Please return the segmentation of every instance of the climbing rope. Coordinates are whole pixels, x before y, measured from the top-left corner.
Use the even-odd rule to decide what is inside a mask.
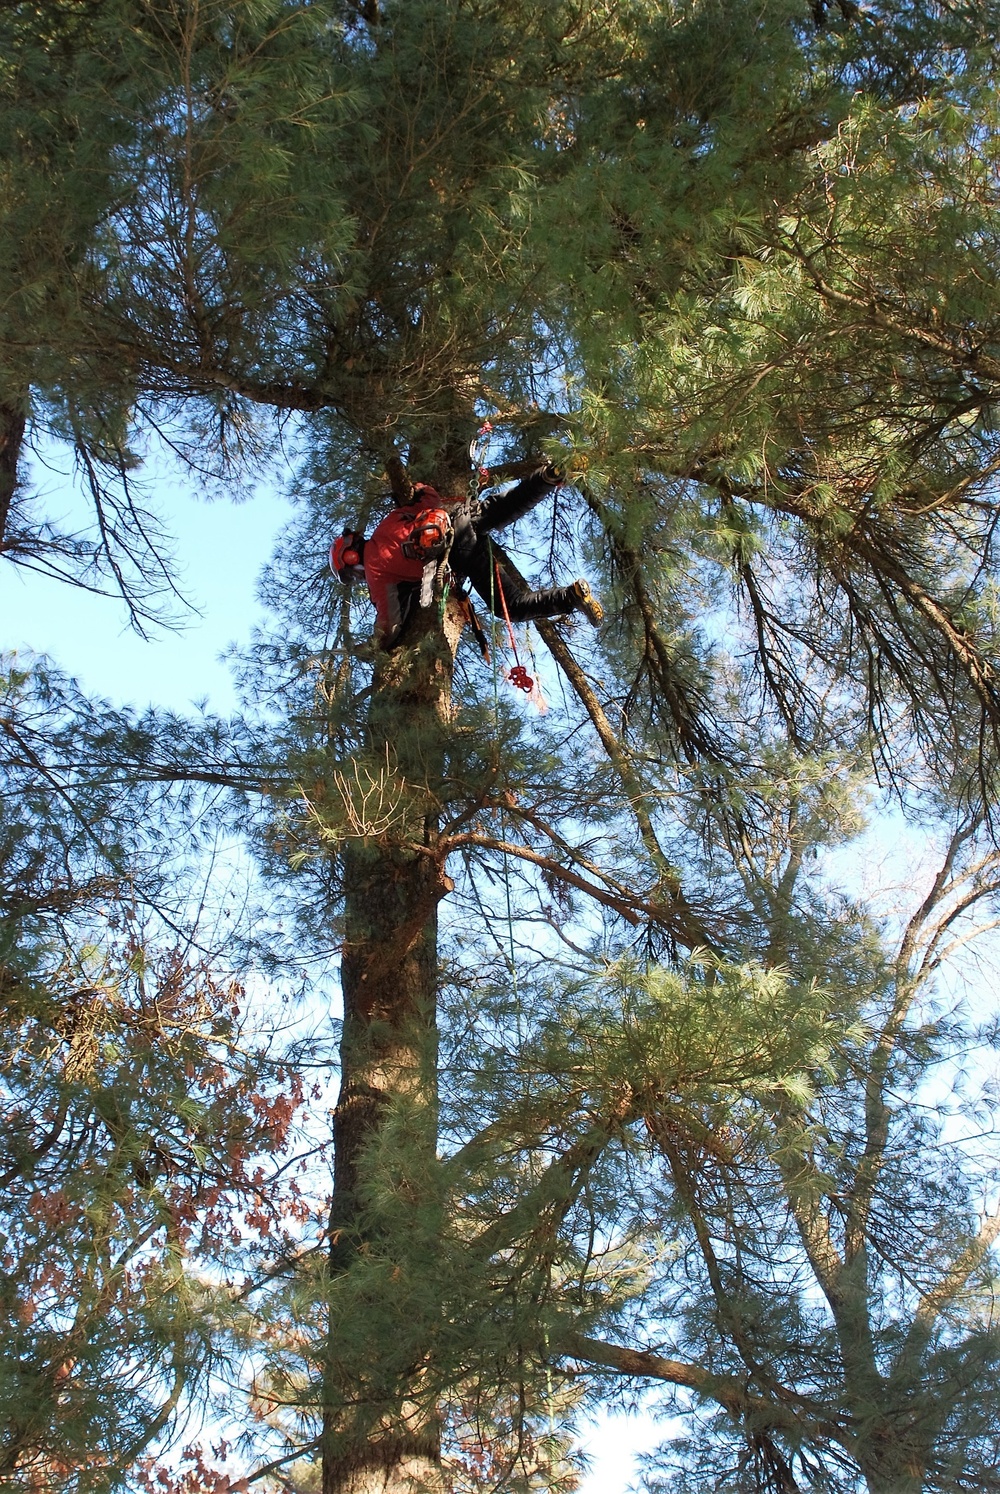
[[[518,990],[514,935],[514,925],[508,852],[504,849],[502,853],[503,879],[505,896],[508,943],[507,963],[511,979],[519,1049],[523,1041],[521,1004]],[[499,567],[492,552],[492,541],[489,541],[491,558],[494,563],[490,571],[490,606],[492,622],[492,659],[494,726],[497,733],[498,768],[499,764],[499,687],[498,650],[496,644],[496,629],[495,584],[500,582]],[[506,815],[501,803],[500,814],[501,840],[506,844]],[[506,622],[510,630],[509,617]]]
[[[421,589],[420,602],[421,607],[430,605],[431,597],[436,594],[438,602],[438,623],[443,622],[453,579],[449,564],[451,549],[456,529],[454,518],[449,526],[443,551],[431,569],[426,567]],[[493,426],[487,419],[479,429],[468,447],[472,471],[466,496],[459,511],[471,520],[475,517],[479,493],[488,481],[489,469],[480,463],[487,449]],[[484,659],[488,660],[488,649],[485,644],[485,639],[471,604],[460,587],[456,587],[456,595],[465,602],[467,615]]]

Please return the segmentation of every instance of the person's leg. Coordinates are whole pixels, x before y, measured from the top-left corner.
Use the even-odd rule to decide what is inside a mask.
[[[466,576],[479,595],[498,617],[504,617],[504,602],[511,621],[521,621],[567,614],[580,609],[596,624],[604,616],[600,605],[592,597],[586,582],[577,581],[566,587],[533,589],[514,573],[504,550],[487,536],[481,536],[466,558],[460,573]]]
[[[576,611],[582,611],[595,627],[603,620],[603,608],[591,592],[588,583],[582,579],[578,579],[566,587],[531,590],[523,588],[511,595],[507,577],[504,577],[504,595],[507,602],[508,613],[512,621],[524,621],[561,615]]]

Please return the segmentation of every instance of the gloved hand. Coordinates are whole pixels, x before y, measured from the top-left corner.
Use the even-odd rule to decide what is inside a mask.
[[[560,455],[549,461],[542,473],[545,480],[554,486],[567,482],[572,482],[575,477],[585,475],[589,466],[589,458],[586,451],[564,448],[566,455]]]

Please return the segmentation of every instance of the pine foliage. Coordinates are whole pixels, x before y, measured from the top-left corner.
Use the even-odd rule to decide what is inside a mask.
[[[1,6],[0,517],[4,555],[122,595],[141,628],[170,595],[169,522],[148,513],[139,470],[146,454],[169,449],[197,482],[234,493],[292,448],[300,512],[263,587],[277,621],[243,661],[249,723],[139,721],[78,697],[41,668],[8,675],[2,835],[6,1260],[11,1322],[2,1348],[5,1475],[22,1487],[111,1487],[157,1447],[176,1410],[225,1385],[244,1472],[283,1489],[571,1489],[573,1418],[602,1399],[657,1386],[686,1429],[649,1467],[651,1489],[927,1491],[992,1488],[996,1467],[993,1092],[981,1079],[996,1039],[968,957],[995,922],[997,345],[996,20],[993,5],[605,0],[54,1]],[[527,716],[444,616],[425,616],[396,654],[373,661],[364,606],[320,577],[328,538],[426,479],[453,493],[468,481],[468,439],[488,416],[492,482],[556,461],[567,484],[517,531],[518,560],[534,575],[586,572],[608,605],[604,631],[542,622],[537,665],[551,711]],[[266,968],[339,950],[345,1003],[329,1226],[278,1182],[319,1043],[287,1068],[243,1035],[231,981],[250,954]],[[183,851],[211,826],[246,837],[288,917],[296,948],[262,915],[250,939],[196,957]],[[844,861],[868,856],[869,810],[891,811],[926,854],[895,906],[881,905]],[[29,494],[27,454],[51,440],[75,454],[92,507],[84,529],[61,532]],[[163,1487],[224,1490],[201,1448]]]

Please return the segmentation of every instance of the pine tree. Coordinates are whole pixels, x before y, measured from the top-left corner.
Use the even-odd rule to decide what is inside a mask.
[[[82,698],[66,680],[39,664],[4,670],[0,762],[0,886],[3,1058],[0,1067],[0,1242],[5,1330],[0,1338],[0,1478],[10,1490],[100,1490],[115,1486],[205,1395],[222,1324],[237,1312],[239,1291],[278,1253],[293,1250],[304,1201],[284,1173],[294,1164],[304,1092],[277,1039],[249,1031],[237,949],[216,950],[201,889],[195,824],[210,828],[211,807],[136,771],[149,726]]]
[[[287,1389],[291,1409],[322,1419],[323,1494],[443,1486],[443,1451],[465,1419],[524,1482],[558,1478],[556,1440],[540,1431],[572,1362],[659,1377],[643,1338],[656,1309],[637,1289],[657,1225],[617,1210],[645,1130],[669,1163],[673,1211],[692,1232],[734,1362],[681,1361],[688,1388],[715,1397],[751,1447],[750,1471],[792,1488],[783,1381],[739,1393],[732,1379],[761,1373],[744,1325],[743,1282],[715,1272],[703,1196],[724,1149],[716,1106],[750,1106],[776,1137],[772,1199],[800,1188],[781,1156],[812,1132],[810,1075],[846,1064],[862,1009],[782,965],[770,903],[792,897],[804,842],[772,887],[759,868],[771,800],[760,757],[790,780],[829,748],[962,806],[973,824],[990,815],[998,712],[991,580],[996,358],[993,18],[989,7],[651,4],[525,6],[514,0],[404,0],[383,4],[148,4],[116,9],[141,84],[104,135],[105,208],[81,225],[79,261],[55,278],[70,303],[45,324],[45,363],[22,361],[5,380],[7,469],[32,387],[49,399],[86,345],[114,372],[115,453],[146,423],[237,463],[297,411],[316,487],[307,542],[321,555],[321,534],[424,479],[451,493],[468,480],[467,442],[485,414],[493,419],[495,480],[550,457],[571,472],[547,540],[560,575],[580,557],[602,582],[615,619],[591,659],[560,626],[542,626],[585,752],[527,729],[464,674],[455,609],[431,616],[362,684],[346,632],[292,738],[298,787],[263,847],[272,866],[291,855],[309,923],[342,933],[345,1004],[324,1343],[311,1345],[319,1389]],[[483,1084],[455,1094],[454,1012],[442,1029],[439,909],[495,901],[496,979],[466,969],[455,981],[489,1039],[475,1053]],[[843,1404],[801,1434],[834,1442],[876,1488],[932,1466],[927,1438],[902,1471],[874,1451],[896,1411],[845,1371]],[[547,924],[579,946],[577,976],[523,970],[514,943],[531,895]],[[98,25],[89,6],[12,7],[18,43],[37,60],[55,23]],[[94,110],[108,82],[86,47],[78,94]],[[869,1426],[869,1445],[832,1437],[844,1414]],[[316,565],[298,560],[301,605],[317,593]],[[878,1052],[869,1055],[869,1109],[879,1107]],[[64,131],[59,168],[81,196]],[[701,947],[711,958],[683,972],[678,952]]]

